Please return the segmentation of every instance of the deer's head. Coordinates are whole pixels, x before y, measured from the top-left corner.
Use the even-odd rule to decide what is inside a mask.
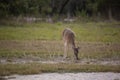
[[[74,54],[77,60],[79,59],[78,56],[79,50],[80,48],[78,46],[77,48],[73,48],[74,50]]]

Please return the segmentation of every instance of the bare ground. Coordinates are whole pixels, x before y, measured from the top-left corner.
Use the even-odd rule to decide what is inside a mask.
[[[90,59],[84,59],[76,60],[64,59],[61,57],[62,58],[51,60],[45,60],[37,59],[37,61],[35,57],[35,59],[29,58],[31,59],[27,58],[23,58],[17,59],[19,58],[15,59],[17,58],[6,60],[8,59],[0,59],[0,64],[9,64],[7,63],[16,64],[20,64],[31,63],[35,62],[40,63],[46,63],[53,64],[66,63],[74,63],[82,65],[90,64],[93,65],[120,65],[120,60],[104,60]]]

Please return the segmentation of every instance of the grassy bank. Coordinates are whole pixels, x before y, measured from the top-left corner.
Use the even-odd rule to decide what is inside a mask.
[[[0,64],[0,75],[2,76],[6,75],[19,74],[36,74],[54,72],[64,73],[65,72],[72,72],[76,73],[77,72],[120,72],[120,67],[119,65],[115,66],[105,65],[84,65],[74,64],[76,63],[72,64],[65,64],[61,63],[57,64],[48,64],[32,63],[28,63],[26,64]]]

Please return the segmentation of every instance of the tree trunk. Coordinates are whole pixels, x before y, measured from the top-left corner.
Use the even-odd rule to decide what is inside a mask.
[[[62,13],[64,8],[70,0],[66,0],[63,4],[60,10],[59,14],[61,14]]]
[[[113,21],[114,20],[112,14],[112,10],[110,6],[108,9],[108,17],[110,21]]]

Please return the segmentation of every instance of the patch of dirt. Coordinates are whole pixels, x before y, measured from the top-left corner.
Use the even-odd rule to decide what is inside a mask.
[[[68,59],[70,58],[64,59],[62,57],[58,59],[47,60],[41,59],[37,58],[39,59],[35,58],[20,58],[6,59],[0,59],[0,64],[8,64],[9,63],[14,64],[18,64],[31,63],[35,62],[40,63],[48,63],[53,64],[66,63],[73,63],[85,65],[86,64],[102,65],[120,65],[120,60],[106,60],[108,59],[104,60],[90,59],[86,59],[74,60]]]

